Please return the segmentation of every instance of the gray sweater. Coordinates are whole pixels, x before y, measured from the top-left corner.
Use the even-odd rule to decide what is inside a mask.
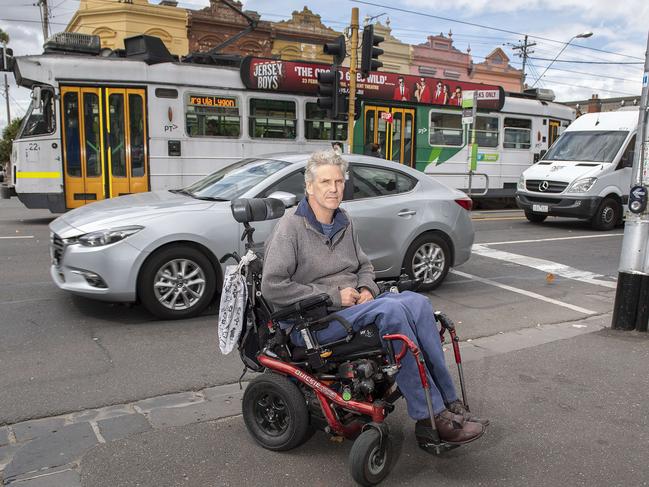
[[[358,236],[351,221],[343,209],[337,210],[334,220],[334,225],[338,230],[331,240],[323,234],[322,227],[316,219],[305,198],[296,209],[288,210],[275,227],[273,232],[266,243],[262,285],[262,295],[276,308],[282,308],[313,295],[324,293],[330,294],[334,306],[341,307],[340,290],[349,287],[357,289],[367,287],[375,297],[379,291],[374,279],[374,269],[368,258],[359,245]]]

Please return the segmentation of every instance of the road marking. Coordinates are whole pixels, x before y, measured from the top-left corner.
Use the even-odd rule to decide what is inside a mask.
[[[510,286],[488,279],[466,273],[451,268],[450,272],[457,275],[474,280],[516,293],[563,307],[588,315],[595,315],[597,312],[557,300],[543,296],[539,294]]]
[[[531,243],[551,241],[594,238],[610,237],[615,236],[623,236],[623,233],[617,233],[613,234],[584,235],[579,236],[561,237],[539,239],[521,240],[510,241],[490,242],[484,242],[477,245],[487,246],[496,245],[517,244],[522,243]]]
[[[97,439],[100,444],[106,443],[106,441],[99,429],[97,422],[92,420],[88,422],[95,435]]]
[[[598,279],[605,276],[587,271],[580,270],[575,268],[551,261],[498,250],[490,248],[484,245],[473,245],[472,252],[478,255],[514,263],[520,265],[537,269],[544,272],[595,285],[616,289],[618,284],[614,281],[606,281]]]
[[[27,239],[34,238],[33,234],[29,236],[0,236],[0,239]]]

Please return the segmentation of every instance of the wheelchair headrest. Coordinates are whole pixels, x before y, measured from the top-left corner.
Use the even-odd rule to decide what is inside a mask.
[[[269,220],[280,218],[285,213],[285,206],[283,202],[274,198],[239,198],[231,201],[231,209],[234,219],[240,223]]]

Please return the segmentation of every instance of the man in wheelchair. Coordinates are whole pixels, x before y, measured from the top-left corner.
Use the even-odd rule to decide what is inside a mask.
[[[347,213],[339,207],[342,200],[348,163],[334,151],[315,152],[307,163],[305,174],[306,196],[295,209],[290,210],[280,219],[266,244],[261,290],[264,298],[276,308],[285,308],[310,297],[327,294],[336,308],[341,308],[334,314],[341,319],[332,321],[325,328],[314,332],[313,337],[321,345],[341,340],[347,335],[349,327],[362,335],[371,324],[376,326],[381,337],[390,334],[401,334],[409,338],[418,346],[424,357],[430,388],[435,424],[439,438],[450,444],[464,444],[479,438],[489,421],[474,417],[458,398],[453,382],[446,365],[434,314],[430,301],[425,297],[410,291],[380,294],[369,259],[360,247],[357,233]],[[397,383],[406,400],[409,415],[416,421],[415,431],[418,442],[434,441],[435,437],[427,404],[426,390],[422,388],[417,360],[412,354],[405,354],[397,377]],[[295,345],[309,348],[308,335],[292,328],[290,320],[281,323]]]

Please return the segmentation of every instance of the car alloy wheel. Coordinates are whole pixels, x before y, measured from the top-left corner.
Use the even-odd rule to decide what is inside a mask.
[[[189,259],[174,259],[163,265],[158,271],[154,279],[154,292],[155,296],[162,306],[171,310],[185,310],[190,308],[196,304],[202,297],[206,286],[206,278],[203,269],[195,262]]]
[[[418,248],[414,254],[412,262],[412,267],[415,278],[422,279],[424,285],[434,282],[440,277],[444,270],[445,266],[445,255],[443,249],[436,243],[432,242],[428,242]]]
[[[411,278],[422,279],[422,283],[417,290],[424,292],[433,290],[441,284],[447,275],[452,259],[452,255],[446,238],[438,232],[428,232],[421,235],[412,242],[405,256],[403,266],[404,270]]]

